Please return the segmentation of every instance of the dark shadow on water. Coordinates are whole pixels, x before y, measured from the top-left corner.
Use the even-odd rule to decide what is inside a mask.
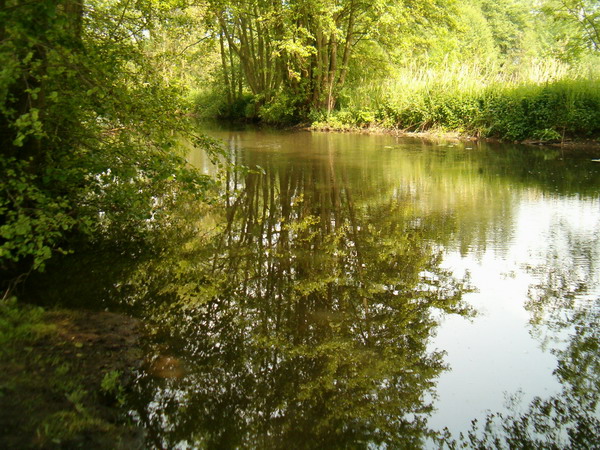
[[[430,351],[428,344],[444,315],[474,316],[461,297],[471,289],[467,279],[458,279],[441,268],[444,246],[454,245],[466,252],[485,247],[490,235],[509,240],[513,189],[532,185],[539,189],[597,195],[598,173],[587,167],[569,172],[558,159],[489,150],[484,155],[429,145],[408,148],[407,143],[364,152],[355,143],[342,159],[335,142],[306,133],[284,133],[296,146],[274,149],[280,139],[255,130],[256,141],[248,143],[248,135],[230,135],[228,139],[235,160],[251,170],[229,172],[223,185],[223,207],[211,210],[187,204],[173,214],[177,219],[144,247],[99,245],[58,261],[42,276],[34,277],[27,295],[47,303],[118,309],[142,318],[147,328],[147,363],[139,374],[129,406],[134,419],[148,430],[149,445],[168,448],[181,444],[214,448],[362,448],[387,445],[396,448],[418,448],[444,439],[449,446],[460,444],[427,427],[437,378],[447,368],[441,351]],[[565,386],[564,404],[541,400],[531,406],[527,427],[537,418],[559,415],[592,428],[578,427],[582,434],[599,431],[592,415],[597,404],[598,304],[591,308],[574,311],[572,321],[578,331],[563,354],[558,374]],[[526,442],[524,418],[498,424],[491,417],[490,426],[506,435],[472,435],[471,444]],[[470,199],[450,204],[442,194],[449,189]],[[425,183],[439,196],[421,199],[419,187]],[[406,151],[405,162],[398,163],[392,151]],[[309,140],[319,150],[308,152]],[[552,431],[539,426],[536,433]]]

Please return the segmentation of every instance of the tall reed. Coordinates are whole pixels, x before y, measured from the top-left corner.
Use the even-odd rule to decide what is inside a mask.
[[[493,136],[511,140],[534,139],[544,141],[560,140],[569,137],[587,138],[600,136],[600,70],[594,65],[574,67],[552,60],[540,60],[524,66],[498,67],[492,60],[487,64],[457,64],[442,68],[415,66],[397,69],[393,77],[377,83],[360,80],[341,97],[343,107],[324,121],[315,123],[317,127],[326,126],[337,128],[379,126],[415,131],[435,129],[456,131],[474,135]]]

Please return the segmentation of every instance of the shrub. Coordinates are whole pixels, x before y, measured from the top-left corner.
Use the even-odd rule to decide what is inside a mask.
[[[281,92],[270,100],[258,108],[258,115],[260,119],[267,123],[288,125],[297,123],[301,120],[300,109],[300,104],[302,100],[292,94],[285,92]]]
[[[412,69],[399,70],[397,79],[383,81],[383,85],[363,85],[345,89],[343,100],[344,109],[314,121],[321,127],[344,129],[355,127],[367,127],[373,124],[410,131],[423,131],[433,128],[462,132],[474,135],[496,137],[512,141],[531,139],[546,141],[554,141],[567,137],[600,137],[600,79],[591,71],[588,79],[578,78],[577,73],[564,73],[550,70],[542,71],[543,65],[535,73],[535,77],[525,67],[519,75],[510,75],[488,70],[484,67],[431,69]]]

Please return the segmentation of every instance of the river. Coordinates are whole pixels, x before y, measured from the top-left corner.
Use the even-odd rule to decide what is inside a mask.
[[[600,285],[600,164],[588,156],[563,154],[562,150],[475,142],[426,141],[392,136],[262,130],[208,130],[208,134],[222,141],[232,162],[246,169],[225,171],[222,187],[223,207],[190,209],[178,217],[185,227],[153,258],[143,258],[120,272],[105,295],[118,296],[120,306],[150,323],[148,350],[151,362],[139,372],[130,406],[132,418],[147,429],[150,446],[174,448],[418,448],[461,443],[470,446],[545,444],[593,446],[598,434]],[[189,160],[206,173],[215,173],[215,166],[196,150]],[[479,422],[468,438],[474,418]]]

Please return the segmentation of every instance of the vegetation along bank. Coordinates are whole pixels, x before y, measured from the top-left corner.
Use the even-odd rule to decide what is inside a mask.
[[[593,1],[544,1],[534,7],[528,2],[517,0],[459,2],[432,0],[425,2],[400,2],[382,3],[343,2],[335,7],[326,2],[307,2],[287,8],[248,1],[203,12],[211,25],[205,29],[215,37],[194,52],[208,63],[209,70],[186,76],[194,79],[192,94],[198,116],[260,121],[276,125],[308,124],[317,129],[385,128],[412,131],[452,131],[472,136],[491,137],[514,141],[528,140],[554,142],[569,139],[597,139],[600,135],[599,11]],[[167,32],[163,39],[166,44],[171,39]]]

